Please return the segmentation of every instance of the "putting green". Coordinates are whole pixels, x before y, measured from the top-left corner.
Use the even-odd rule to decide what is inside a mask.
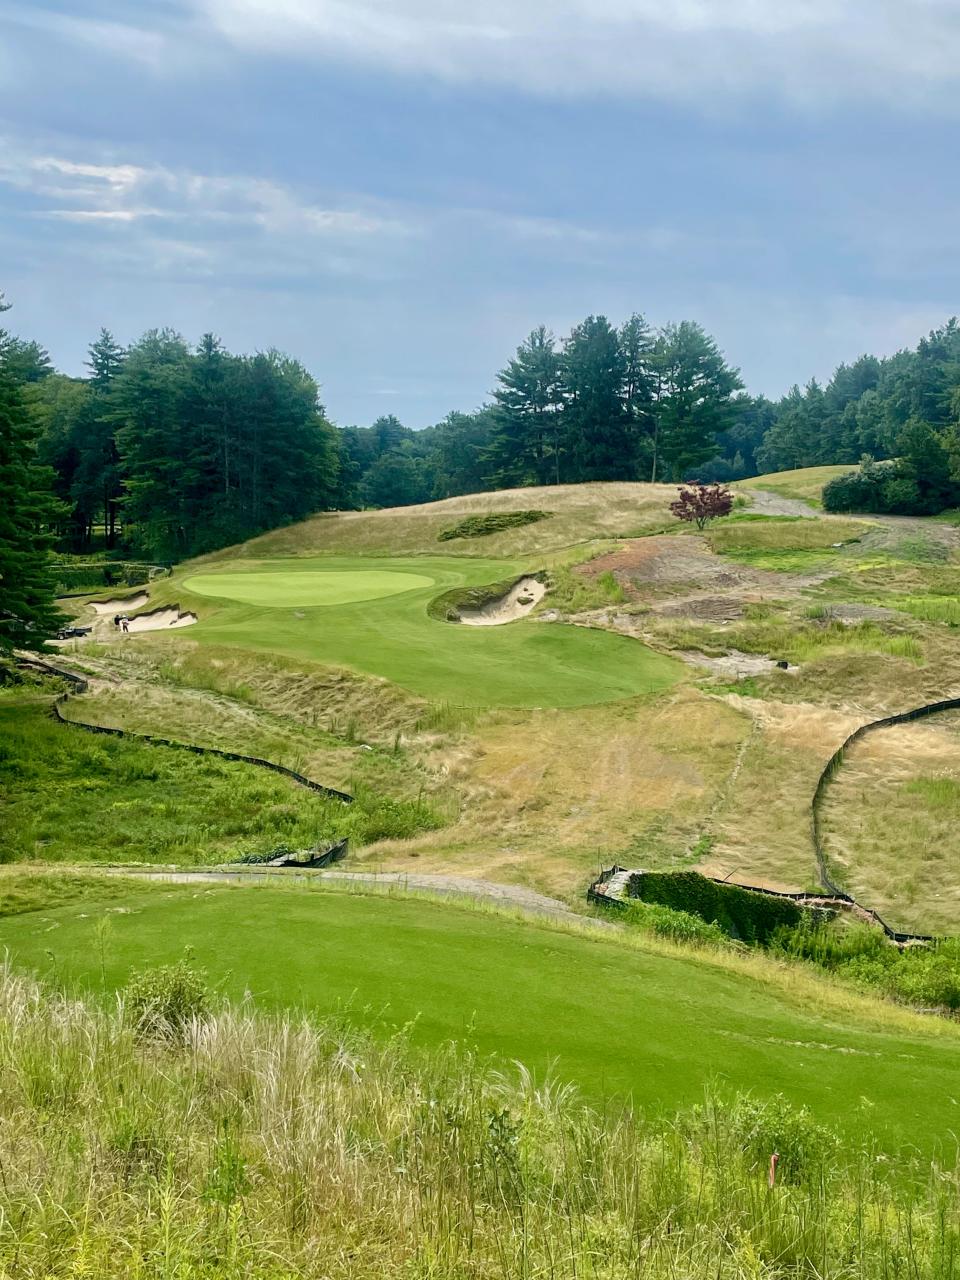
[[[659,692],[685,676],[684,665],[630,638],[595,629],[525,619],[505,625],[479,628],[455,625],[430,615],[430,602],[447,590],[513,582],[535,565],[499,560],[427,556],[421,557],[308,557],[292,560],[234,560],[206,570],[188,569],[184,580],[174,579],[164,587],[170,598],[199,613],[199,624],[190,631],[199,644],[227,645],[341,666],[387,679],[415,694],[460,705],[532,707],[579,706]]]
[[[433,586],[434,579],[423,575],[404,571],[355,569],[348,571],[329,571],[203,574],[189,578],[183,583],[187,589],[199,595],[237,601],[241,603],[270,608],[331,606],[378,599],[419,588]]]

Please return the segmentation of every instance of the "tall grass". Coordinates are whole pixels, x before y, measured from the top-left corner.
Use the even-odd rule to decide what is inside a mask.
[[[36,859],[48,862],[173,862],[183,864],[211,864],[278,848],[307,849],[349,836],[358,845],[384,838],[402,838],[443,825],[443,818],[418,794],[393,799],[360,780],[355,781],[355,802],[348,807],[255,766],[191,754],[181,750],[124,739],[93,736],[76,727],[57,725],[47,714],[48,700],[8,697],[0,700],[0,780],[4,793],[5,834],[0,860]]]
[[[905,1168],[844,1145],[806,1112],[745,1097],[713,1100],[670,1121],[647,1120],[619,1109],[591,1110],[567,1087],[517,1069],[504,1076],[453,1046],[429,1056],[412,1054],[403,1033],[379,1047],[353,1032],[345,1019],[322,1025],[259,1017],[247,1008],[220,1011],[186,1026],[182,1037],[145,1039],[122,1009],[100,1012],[3,972],[0,981],[0,1268],[4,1276],[56,1280],[67,1277],[232,1278],[410,1277],[419,1280],[689,1278],[842,1276],[855,1280],[953,1280],[960,1270],[960,1198],[956,1177],[936,1168]],[[772,1153],[780,1156],[776,1186],[767,1185]]]

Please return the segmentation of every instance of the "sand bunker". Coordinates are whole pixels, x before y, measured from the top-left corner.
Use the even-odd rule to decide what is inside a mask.
[[[134,616],[129,618],[128,627],[129,632],[140,632],[160,630],[189,626],[197,622],[197,616],[192,612],[181,613],[179,605],[173,605],[159,608],[150,612]]]
[[[485,626],[500,625],[518,620],[529,614],[546,593],[546,585],[532,577],[523,577],[506,594],[489,601],[477,609],[462,609],[459,614],[461,623],[473,626]]]
[[[147,593],[143,592],[130,596],[90,602],[90,606],[97,615],[105,615],[121,613],[141,607],[148,602],[149,597]]]

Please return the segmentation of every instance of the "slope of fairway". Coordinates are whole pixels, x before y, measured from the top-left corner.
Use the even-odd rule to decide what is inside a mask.
[[[575,706],[612,701],[667,688],[682,676],[683,666],[632,639],[597,630],[529,621],[479,629],[455,625],[428,617],[428,601],[450,587],[477,586],[519,577],[523,567],[516,562],[442,557],[407,559],[319,557],[277,561],[240,561],[186,576],[181,595],[199,597],[188,606],[200,610],[201,622],[191,633],[199,641],[281,653],[346,667],[387,679],[418,695],[464,705],[532,707]],[[354,593],[373,590],[377,581],[385,585],[379,598],[360,598]],[[399,578],[411,586],[396,589]]]
[[[857,464],[841,464],[804,468],[766,474],[737,482],[738,488],[767,490],[788,498],[806,502],[819,507],[823,487],[832,479],[857,469]]]
[[[789,1003],[780,990],[692,957],[655,955],[625,947],[614,938],[589,937],[423,900],[275,889],[195,887],[136,891],[99,909],[92,900],[0,920],[0,937],[14,964],[97,990],[122,985],[133,968],[178,959],[186,945],[224,993],[239,998],[249,991],[263,1008],[302,1007],[322,1014],[346,1010],[351,1020],[386,1031],[410,1023],[414,1042],[432,1046],[454,1038],[543,1072],[551,1064],[594,1098],[629,1093],[640,1105],[670,1109],[698,1101],[709,1083],[789,1097],[856,1137],[872,1133],[890,1149],[913,1143],[927,1154],[942,1143],[948,1150],[957,1119],[960,1037],[942,1024],[925,1029],[903,1018],[882,1029],[849,1012],[819,1015]]]

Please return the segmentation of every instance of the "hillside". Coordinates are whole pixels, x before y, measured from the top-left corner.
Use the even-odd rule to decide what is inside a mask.
[[[246,1002],[209,1025],[260,1043],[292,1008],[335,1045],[364,1043],[364,1061],[387,1065],[402,1041],[408,1073],[439,1071],[447,1087],[456,1054],[500,1074],[519,1061],[531,1082],[495,1114],[578,1090],[578,1124],[599,1125],[596,1108],[639,1107],[654,1127],[692,1114],[708,1089],[726,1090],[717,1123],[773,1126],[743,1165],[746,1186],[796,1133],[816,1133],[830,1162],[831,1194],[857,1205],[860,1148],[895,1156],[896,1196],[917,1196],[933,1155],[951,1164],[942,1109],[956,1071],[960,960],[956,942],[902,953],[849,915],[748,947],[699,916],[645,904],[593,921],[584,892],[603,866],[688,870],[786,891],[838,883],[900,930],[960,934],[960,878],[953,837],[960,773],[959,710],[869,730],[827,763],[857,729],[960,693],[960,661],[952,637],[960,532],[936,520],[825,516],[812,505],[824,475],[803,472],[741,487],[734,514],[696,533],[669,518],[670,490],[624,485],[515,491],[389,511],[321,516],[180,567],[130,594],[70,601],[89,635],[59,644],[67,685],[36,667],[0,691],[0,751],[11,864],[0,876],[0,936],[12,966],[83,1000],[101,1038],[128,1034],[98,1013],[137,974],[188,959],[219,1001]],[[266,1188],[277,1168],[240,1117],[233,1152]],[[262,1207],[246,1229],[311,1275],[309,1264]],[[180,1165],[185,1207],[222,1147],[194,1157],[163,1147]],[[61,1053],[57,1007],[36,1005],[36,1034]],[[80,1145],[103,1142],[100,1114],[84,1093]],[[262,868],[268,860],[307,861],[338,849],[336,870]],[[114,1239],[120,1209],[103,1189],[99,1249]],[[218,1031],[201,1031],[176,1061],[203,1054]],[[318,1258],[336,1235],[325,1225],[309,1237]],[[350,1229],[356,1250],[372,1248],[362,1216]],[[136,1229],[156,1229],[148,1203]],[[924,1018],[894,1002],[937,1010]],[[129,635],[112,621],[129,613]]]

